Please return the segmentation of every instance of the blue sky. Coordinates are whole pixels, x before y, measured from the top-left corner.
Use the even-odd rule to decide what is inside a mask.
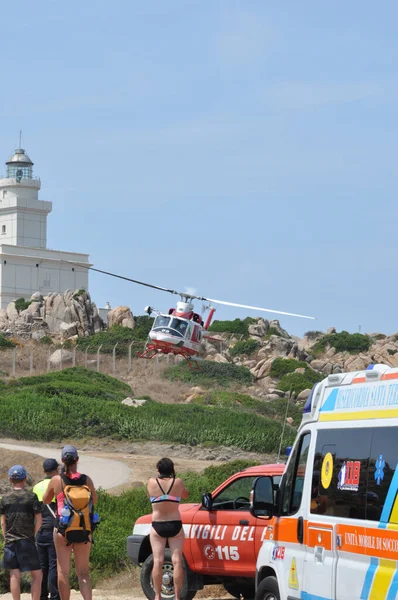
[[[35,163],[35,174],[42,178],[41,198],[53,201],[53,213],[49,216],[48,247],[89,253],[94,266],[176,289],[195,288],[200,295],[316,316],[317,322],[281,317],[281,324],[295,334],[332,325],[349,331],[398,332],[395,267],[398,245],[396,230],[398,208],[397,171],[398,43],[396,33],[398,5],[387,0],[382,7],[366,1],[323,3],[312,1],[217,0],[95,1],[64,3],[46,0],[35,3],[25,1],[3,5],[0,46],[3,58],[0,147],[4,162],[17,144],[19,129],[23,129],[24,146]],[[138,315],[148,303],[164,310],[173,305],[173,297],[91,273],[90,291],[98,306],[126,304]],[[247,311],[219,307],[217,318],[246,317]]]

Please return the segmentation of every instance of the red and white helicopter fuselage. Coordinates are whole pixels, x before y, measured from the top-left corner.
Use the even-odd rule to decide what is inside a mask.
[[[145,351],[140,356],[144,358],[151,358],[159,353],[181,355],[188,359],[198,355],[200,351],[203,333],[210,325],[215,309],[211,307],[206,323],[204,323],[200,315],[194,312],[194,307],[192,303],[188,302],[180,301],[175,308],[171,308],[167,314],[159,313],[156,317],[149,336]],[[151,308],[147,307],[146,312],[152,312]]]

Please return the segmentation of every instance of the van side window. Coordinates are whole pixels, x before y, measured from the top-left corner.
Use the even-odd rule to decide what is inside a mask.
[[[370,520],[380,521],[384,523],[393,523],[398,524],[397,497],[396,495],[398,484],[397,480],[398,476],[397,468],[398,456],[398,432],[397,427],[380,427],[373,430],[372,446],[371,448],[368,480],[366,518]],[[392,493],[389,494],[390,488]]]
[[[283,489],[282,506],[282,515],[288,515],[296,513],[300,507],[302,498],[307,462],[310,439],[310,433],[305,433],[301,438],[298,444],[296,445],[285,476],[285,481]]]
[[[341,429],[319,430],[317,437],[312,477],[311,496],[311,514],[324,514],[343,518],[366,519],[366,509],[368,474],[372,436],[374,431],[370,428]]]

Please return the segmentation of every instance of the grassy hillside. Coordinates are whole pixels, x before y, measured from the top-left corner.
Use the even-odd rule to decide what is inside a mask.
[[[202,361],[200,364],[200,369],[191,368],[185,362],[168,368],[164,374],[167,379],[189,383],[193,385],[201,385],[207,387],[215,387],[213,386],[227,387],[232,383],[249,386],[253,383],[253,377],[250,371],[246,367],[238,366],[232,363],[219,363],[212,361]]]
[[[211,401],[207,403],[166,405],[152,401],[137,409],[121,405],[121,399],[133,393],[129,386],[116,379],[78,367],[36,377],[28,377],[2,384],[0,400],[1,419],[0,424],[0,434],[20,439],[61,441],[65,439],[112,436],[117,439],[140,440],[150,440],[185,443],[194,445],[209,442],[219,445],[235,446],[248,451],[273,452],[278,448],[282,428],[281,421],[274,419],[278,411],[274,405],[266,405],[270,409],[264,410],[260,401],[232,402]],[[286,436],[290,442],[295,432],[289,428]]]

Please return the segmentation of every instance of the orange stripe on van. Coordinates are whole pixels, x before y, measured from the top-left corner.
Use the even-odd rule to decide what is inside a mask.
[[[273,530],[269,527],[265,536],[266,541],[270,539],[270,535],[272,535],[274,540],[277,540],[278,544],[289,543],[298,544],[297,531],[297,527],[298,519],[289,517],[290,518],[281,517],[276,519],[276,521]],[[308,522],[304,521],[304,544],[308,543],[307,542],[307,523]]]
[[[322,546],[326,550],[332,551],[333,536],[332,538],[333,529],[331,526],[315,523],[310,522],[308,525],[308,541],[307,545],[310,547]]]
[[[387,373],[383,375],[382,375],[380,379],[383,380],[387,380],[398,379],[398,373]]]
[[[341,539],[339,549],[342,551],[385,559],[398,560],[398,530],[381,529],[376,527],[359,527],[344,525],[336,525],[336,533]]]
[[[366,381],[366,377],[356,377],[358,378],[354,378],[352,381],[353,384],[361,383],[365,383]]]

